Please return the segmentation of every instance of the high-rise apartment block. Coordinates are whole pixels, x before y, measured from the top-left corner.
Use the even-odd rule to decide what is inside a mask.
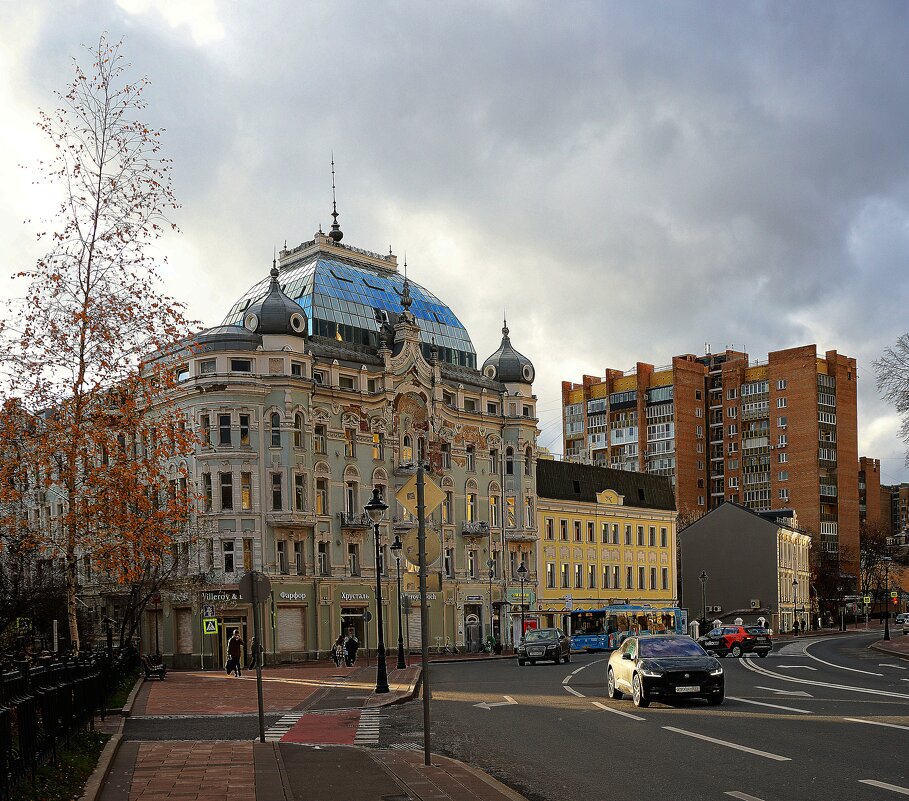
[[[796,510],[802,528],[816,534],[816,547],[843,555],[845,571],[855,572],[858,549],[859,505],[855,359],[830,351],[819,358],[815,344],[773,352],[764,360],[751,362],[747,353],[739,351],[675,356],[668,367],[639,363],[633,371],[606,370],[604,377],[584,376],[581,384],[562,383],[563,427],[566,459],[669,476],[675,485],[677,507],[682,517],[703,514],[728,500],[758,511],[784,507]]]

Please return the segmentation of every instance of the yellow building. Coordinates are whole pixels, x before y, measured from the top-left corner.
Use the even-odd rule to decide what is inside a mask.
[[[673,488],[669,479],[658,476],[573,463],[542,460],[537,463],[537,487],[539,528],[537,609],[541,626],[563,626],[569,610],[624,603],[674,607],[678,601],[676,555],[676,514]]]

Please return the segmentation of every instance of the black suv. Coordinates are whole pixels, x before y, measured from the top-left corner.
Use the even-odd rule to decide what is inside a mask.
[[[570,662],[570,638],[560,630],[555,628],[528,630],[518,648],[518,664],[523,667],[528,661],[533,665],[536,661],[551,660],[557,664],[562,660],[566,663]]]

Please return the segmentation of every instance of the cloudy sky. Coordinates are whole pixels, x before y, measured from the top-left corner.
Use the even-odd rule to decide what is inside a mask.
[[[49,154],[33,123],[71,78],[71,59],[103,31],[124,39],[135,76],[150,77],[148,122],[167,129],[165,149],[173,160],[181,233],[160,243],[166,291],[187,303],[192,317],[213,325],[248,287],[267,273],[274,245],[296,245],[330,223],[330,152],[334,150],[344,242],[377,251],[407,252],[410,275],[445,300],[469,329],[481,361],[498,346],[503,307],[517,348],[536,362],[544,443],[560,453],[559,382],[647,361],[665,366],[675,354],[742,346],[756,359],[775,349],[809,343],[857,357],[860,366],[860,454],[880,457],[884,481],[907,480],[896,418],[875,391],[872,361],[909,326],[909,144],[909,5],[895,2],[493,2],[245,2],[241,0],[33,0],[0,4],[3,46],[0,50],[0,252],[3,264],[0,292],[14,292],[5,275],[37,258],[34,220],[53,211],[52,198],[32,185],[28,165]]]

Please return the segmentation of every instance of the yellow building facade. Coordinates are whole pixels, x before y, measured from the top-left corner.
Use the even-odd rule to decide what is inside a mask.
[[[571,610],[595,608],[610,604],[638,604],[658,607],[675,606],[678,600],[676,556],[676,515],[672,484],[663,477],[564,462],[542,461],[537,465],[539,542],[537,573],[539,622],[541,626],[561,626],[568,629],[566,618]]]

